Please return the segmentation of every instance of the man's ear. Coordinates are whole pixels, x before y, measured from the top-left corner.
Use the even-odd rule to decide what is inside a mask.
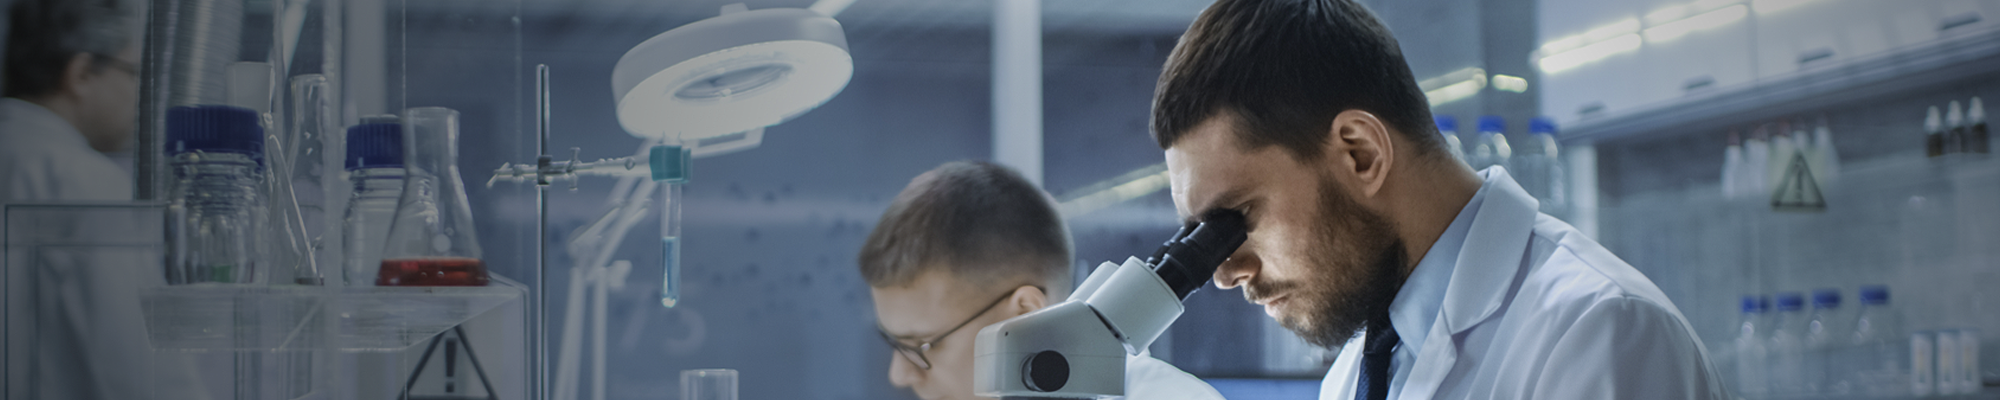
[[[1007,302],[1010,304],[1010,309],[1015,310],[1015,315],[1025,314],[1031,312],[1041,309],[1047,306],[1047,295],[1043,290],[1034,286],[1024,285],[1014,290],[1013,294]]]
[[[85,84],[96,77],[93,70],[94,58],[91,54],[79,52],[73,55],[65,65],[60,84],[56,89],[55,95],[73,95],[83,88]]]
[[[1363,110],[1346,110],[1337,115],[1328,129],[1329,139],[1322,150],[1322,157],[1327,157],[1333,176],[1357,189],[1356,194],[1362,197],[1371,197],[1378,193],[1388,179],[1389,172],[1395,165],[1395,149],[1391,131],[1377,116]]]

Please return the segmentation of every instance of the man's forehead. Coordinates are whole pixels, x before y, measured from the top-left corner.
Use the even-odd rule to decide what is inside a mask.
[[[1236,146],[1225,118],[1213,118],[1197,126],[1166,151],[1170,189],[1177,212],[1183,220],[1190,220],[1234,192],[1233,186],[1248,176],[1238,176],[1237,166],[1244,155]]]
[[[933,269],[921,273],[909,282],[893,287],[871,287],[878,321],[890,333],[896,335],[927,335],[946,328],[942,325],[956,322],[942,320],[963,317],[953,315],[967,299],[961,298],[973,292],[955,279],[947,272]]]

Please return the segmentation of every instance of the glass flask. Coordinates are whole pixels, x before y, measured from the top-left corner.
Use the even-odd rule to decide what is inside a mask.
[[[486,286],[489,282],[489,276],[484,264],[467,200],[456,164],[458,129],[458,114],[455,110],[439,107],[410,108],[405,112],[403,122],[406,179],[383,251],[383,257],[376,282],[377,286]]]

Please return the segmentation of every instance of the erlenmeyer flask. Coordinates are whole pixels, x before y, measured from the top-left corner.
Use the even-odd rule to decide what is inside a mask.
[[[489,275],[483,263],[467,199],[456,165],[458,130],[457,111],[440,107],[421,107],[406,110],[403,122],[406,180],[383,252],[383,259],[376,282],[378,286],[483,286],[489,284]]]

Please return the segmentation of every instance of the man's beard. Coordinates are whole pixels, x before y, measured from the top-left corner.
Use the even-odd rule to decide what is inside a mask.
[[[1308,276],[1297,281],[1271,282],[1266,285],[1253,285],[1245,295],[1289,293],[1299,308],[1295,313],[1279,316],[1279,323],[1312,345],[1329,348],[1343,344],[1376,319],[1385,324],[1388,310],[1406,277],[1402,272],[1407,259],[1403,243],[1384,217],[1362,207],[1348,196],[1332,178],[1320,179],[1320,206],[1313,218],[1313,240],[1303,257]]]

